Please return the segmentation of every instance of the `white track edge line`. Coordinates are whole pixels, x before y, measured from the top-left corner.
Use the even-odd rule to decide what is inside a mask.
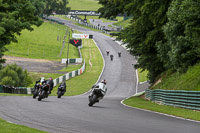
[[[130,106],[125,104],[124,103],[125,100],[129,99],[129,98],[134,96],[138,94],[135,94],[135,95],[128,97],[122,100],[121,103],[123,105],[126,107],[139,110],[148,112],[157,114],[166,116],[174,118],[183,120],[193,122],[200,123],[200,121],[188,119],[176,116],[163,113],[151,111],[152,110],[143,109],[135,107]]]

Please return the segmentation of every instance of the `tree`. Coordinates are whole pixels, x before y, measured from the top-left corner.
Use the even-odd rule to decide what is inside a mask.
[[[46,0],[30,0],[30,1],[35,8],[36,8],[35,13],[35,15],[42,16],[43,12],[44,14],[45,3],[46,5]]]
[[[38,26],[42,24],[42,20],[36,14],[35,8],[31,3],[29,0],[0,0],[0,68],[2,67],[1,64],[6,60],[2,59],[3,53],[4,52],[6,51],[5,45],[10,44],[11,41],[16,42],[17,42],[16,37],[16,35],[20,35],[20,34],[23,29],[27,29],[31,31],[34,29],[30,26],[33,25],[34,25]]]
[[[171,68],[176,71],[181,72],[185,72],[188,68],[188,67],[193,65],[197,63],[200,59],[200,15],[199,17],[200,11],[200,1],[198,0],[174,0],[171,4],[171,5],[167,13],[167,14],[169,21],[163,28],[164,33],[167,41],[165,43],[161,42],[160,43],[160,47],[158,47],[159,55],[161,55],[161,59],[166,62],[165,63],[167,68]]]
[[[167,0],[157,0],[153,1],[145,0],[142,1],[138,0],[132,0],[128,1],[124,0],[109,0],[106,2],[105,0],[101,0],[98,2],[103,4],[103,8],[98,9],[102,14],[103,17],[107,17],[108,19],[111,15],[115,16],[120,13],[125,13],[133,17],[132,18],[130,25],[124,29],[121,33],[118,39],[122,39],[125,43],[129,44],[126,46],[130,49],[130,53],[134,55],[139,57],[137,67],[144,69],[142,70],[147,69],[149,72],[149,78],[152,83],[155,80],[156,76],[160,74],[161,72],[165,71],[165,68],[163,62],[158,55],[156,44],[160,41],[164,41],[164,34],[162,28],[167,22],[167,18],[166,13],[167,12],[170,5],[171,0],[165,1]],[[123,4],[117,4],[118,2]]]
[[[102,8],[101,6],[98,10],[99,13],[100,11],[101,15],[99,16],[105,18],[110,19],[112,17],[114,18],[119,14],[129,13],[128,10],[126,13],[125,9],[126,10],[125,6],[132,1],[130,0],[124,0],[126,1],[122,0],[99,0],[99,2],[98,3],[104,6]]]
[[[67,8],[68,1],[66,0],[45,0],[46,3],[44,13],[45,14],[49,16],[54,11],[62,10],[62,12],[66,14],[69,10],[69,8]]]
[[[32,81],[28,74],[27,70],[21,70],[23,69],[15,64],[11,64],[13,65],[8,65],[0,71],[0,84],[7,85],[9,85],[17,87],[27,87],[30,83],[31,85]]]

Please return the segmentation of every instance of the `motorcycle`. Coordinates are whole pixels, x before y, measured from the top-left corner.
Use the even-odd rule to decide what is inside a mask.
[[[66,86],[65,82],[62,82],[60,86],[58,88],[57,97],[60,98],[61,98],[62,94],[63,96],[66,91]]]
[[[87,105],[92,106],[96,103],[100,101],[99,100],[103,98],[107,90],[106,85],[103,83],[98,83],[98,84],[92,87],[92,91],[90,95],[89,96],[89,104]]]
[[[40,101],[45,98],[48,98],[49,92],[48,94],[49,88],[50,87],[48,83],[47,82],[49,81],[47,81],[43,83],[39,90],[39,95],[38,93],[39,98],[38,96],[38,101]]]

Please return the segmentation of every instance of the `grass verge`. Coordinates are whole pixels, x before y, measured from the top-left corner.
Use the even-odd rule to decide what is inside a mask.
[[[102,31],[97,29],[96,29],[82,25],[78,23],[75,23],[75,25],[86,28],[87,29],[94,31]]]
[[[71,10],[84,10],[95,11],[99,10],[97,9],[101,7],[100,3],[99,5],[97,0],[69,0],[69,4],[66,6],[71,8]]]
[[[81,68],[83,64],[72,64],[74,65],[70,64],[69,63],[68,67],[65,67],[62,69],[58,71],[64,72],[68,73],[66,72],[73,72],[71,71],[77,70]]]
[[[7,121],[0,119],[0,130],[1,130],[0,132],[3,133],[29,133],[27,132],[36,133],[48,133],[46,132],[35,129],[31,128],[21,125],[19,125],[7,122]]]
[[[116,17],[117,21],[107,19],[103,18],[99,18],[99,16],[88,16],[86,17],[88,23],[90,23],[89,19],[99,19],[103,21],[101,22],[118,22],[123,20],[123,17],[118,16],[120,17]],[[83,20],[84,18],[85,20],[85,16],[83,15],[79,15],[77,16]]]
[[[144,82],[148,80],[147,77],[148,71],[146,70],[142,71],[142,69],[138,69],[138,72],[139,82]]]
[[[181,90],[196,91],[200,91],[200,63],[197,64],[189,68],[186,73],[177,73],[179,72],[174,73],[169,71],[166,72],[161,75],[162,78],[160,83],[159,83],[155,86],[152,88],[156,89],[161,88],[159,89],[174,90]]]
[[[144,99],[140,97],[132,97],[124,101],[124,104],[134,107],[148,110],[156,112],[164,113],[165,114],[172,115],[180,117],[187,119],[197,120],[200,121],[200,111],[197,111],[181,108],[171,106],[161,105],[155,103]]]
[[[64,47],[62,47],[64,35],[66,34],[66,30],[68,30],[71,34],[71,30],[67,27],[66,26],[51,22],[45,22],[39,27],[33,27],[34,31],[31,32],[27,30],[23,30],[20,36],[17,37],[18,43],[10,43],[12,44],[5,46],[8,50],[5,54],[5,55],[22,57],[38,59],[61,60],[59,59],[64,58],[66,58],[67,54],[67,43],[69,39],[69,38],[68,34],[66,40],[65,38],[65,43]],[[69,58],[79,58],[79,56],[77,48],[71,45],[70,44],[70,49]]]
[[[93,40],[89,39],[83,39],[83,47],[81,50],[82,55],[86,62],[86,68],[84,73],[83,74],[66,81],[67,87],[67,92],[65,93],[65,97],[66,96],[78,95],[88,91],[91,87],[92,85],[96,83],[97,79],[98,79],[103,67],[103,60],[101,55],[98,49]],[[51,95],[57,95],[57,87],[54,87],[54,90],[53,90]]]

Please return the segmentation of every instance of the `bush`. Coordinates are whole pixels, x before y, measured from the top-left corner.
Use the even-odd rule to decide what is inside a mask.
[[[0,71],[0,84],[5,85],[9,85],[17,87],[27,87],[30,83],[31,85],[32,81],[27,71],[28,70],[24,70],[20,67],[15,64],[11,64],[13,65],[8,65],[2,69]]]

